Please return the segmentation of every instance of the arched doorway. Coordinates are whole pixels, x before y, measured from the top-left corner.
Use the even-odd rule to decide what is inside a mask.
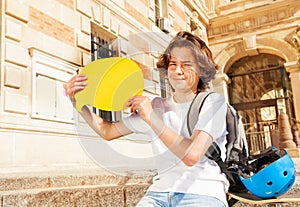
[[[250,152],[254,153],[264,149],[272,145],[272,139],[276,141],[276,134],[278,125],[277,120],[278,114],[282,111],[286,113],[291,118],[295,117],[292,100],[292,91],[289,76],[283,65],[284,60],[278,56],[265,53],[253,56],[248,56],[240,59],[231,65],[227,73],[227,74],[230,79],[228,90],[229,98],[229,102],[234,106],[241,116],[245,125],[246,134],[249,145]]]

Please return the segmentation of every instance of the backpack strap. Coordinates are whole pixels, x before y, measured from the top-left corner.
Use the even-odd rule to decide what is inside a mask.
[[[235,176],[233,176],[238,174],[239,173],[232,171],[228,170],[226,165],[224,161],[222,160],[221,155],[221,151],[219,147],[216,142],[213,142],[205,154],[205,156],[212,160],[216,162],[220,168],[222,173],[224,173],[227,177],[229,181],[230,179],[230,183],[235,183],[237,182]]]
[[[213,142],[205,154],[205,156],[206,156],[210,159],[215,161],[219,166],[220,167],[222,172],[228,171],[227,170],[226,166],[222,159],[220,155],[221,155],[221,151],[219,147],[216,143],[217,142]]]
[[[192,102],[188,111],[187,117],[187,121],[188,129],[190,135],[192,134],[192,130],[195,126],[198,119],[200,113],[205,101],[209,95],[213,93],[214,92],[200,92],[200,93],[196,95],[196,96]],[[216,142],[213,142],[207,151],[205,155],[210,159],[215,161],[219,165],[222,170],[222,172],[225,171],[226,167],[224,162],[222,161],[221,156],[221,151],[219,147]]]
[[[187,117],[187,121],[188,129],[190,136],[192,133],[192,131],[198,120],[199,114],[203,106],[205,101],[210,94],[215,93],[213,92],[200,92],[200,93],[196,95],[196,96],[192,102],[188,111]],[[217,163],[221,170],[221,172],[226,174],[229,180],[230,180],[235,183],[235,179],[234,179],[231,171],[228,171],[225,162],[222,160],[221,155],[221,151],[219,147],[216,142],[213,142],[205,154],[205,156],[214,161]]]
[[[192,134],[192,130],[193,130],[198,120],[198,116],[200,112],[202,107],[203,107],[204,102],[209,95],[213,93],[214,92],[201,92],[197,94],[193,100],[189,108],[187,115],[187,123],[188,131],[190,135]],[[195,114],[191,116],[190,114]]]

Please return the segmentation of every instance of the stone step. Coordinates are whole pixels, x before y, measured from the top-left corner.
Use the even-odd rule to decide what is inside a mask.
[[[56,188],[52,187],[44,189],[30,189],[18,190],[4,191],[0,192],[0,198],[1,196],[0,205],[2,207],[28,207],[33,206],[54,207],[66,207],[64,206],[73,207],[86,207],[100,206],[110,207],[108,206],[117,207],[130,207],[135,205],[144,194],[149,186],[147,183],[138,183],[140,184],[110,185],[105,186],[99,185],[87,186],[89,185],[61,188]],[[297,194],[299,196],[300,184],[299,179],[288,193],[290,195]],[[242,202],[238,202],[233,207],[249,207],[254,206]],[[300,206],[300,203],[286,203],[284,204],[280,204],[280,206]],[[266,207],[271,205],[260,205]]]
[[[33,206],[54,207],[66,207],[64,206],[73,207],[91,207],[95,206],[99,207],[103,206],[104,207],[117,207],[134,206],[144,194],[149,186],[149,184],[136,184],[136,185],[106,186],[99,185],[87,186],[81,186],[62,188],[31,189],[21,190],[8,191],[4,191],[0,192],[1,199],[0,204],[1,207],[29,207]]]
[[[82,167],[74,168],[73,167],[67,168],[66,167],[52,168],[47,167],[42,169],[40,168],[35,170],[26,168],[19,169],[13,168],[0,169],[0,207],[29,207],[34,206],[65,207],[74,206],[78,207],[93,206],[120,206],[124,207],[130,206],[134,206],[144,194],[151,183],[155,172],[150,170],[128,171],[124,174],[115,174],[99,168]],[[298,174],[296,183],[288,193],[292,195],[299,195],[300,189],[300,178]],[[280,206],[300,206],[300,203],[283,204]],[[251,205],[239,202],[234,207],[245,206],[251,206]]]
[[[36,170],[26,168],[24,169],[6,168],[0,171],[0,207],[12,207],[47,206],[51,207],[68,206],[74,206],[78,207],[85,206],[134,206],[144,194],[151,183],[155,173],[149,170],[139,171],[128,171],[122,175],[113,173],[97,168],[61,168],[48,168]]]
[[[142,183],[151,183],[153,177],[155,173],[154,171],[146,170],[132,171],[128,171],[122,175],[113,173],[99,168],[67,168],[47,168],[38,171],[34,170],[30,171],[25,169],[21,170],[12,170],[7,169],[3,170],[0,170],[0,192],[3,191],[21,190],[28,189],[60,188],[62,187],[83,186],[90,186],[94,185],[101,186],[119,186]]]

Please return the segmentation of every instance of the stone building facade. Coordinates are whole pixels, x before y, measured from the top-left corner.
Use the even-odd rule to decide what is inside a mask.
[[[68,99],[63,92],[63,84],[81,68],[93,60],[104,57],[117,56],[131,57],[141,65],[145,79],[145,94],[151,97],[163,95],[162,83],[159,72],[155,66],[158,53],[162,51],[172,36],[181,30],[191,31],[206,41],[212,50],[220,70],[212,84],[213,90],[224,94],[228,101],[243,109],[251,103],[252,109],[258,107],[280,108],[279,100],[284,99],[284,111],[293,117],[300,129],[300,68],[298,64],[299,55],[293,46],[295,36],[300,20],[300,2],[296,0],[237,0],[233,1],[227,0],[138,0],[134,1],[124,0],[1,0],[1,26],[0,61],[1,65],[0,94],[0,165],[2,169],[27,169],[34,170],[45,167],[88,167],[96,163],[108,168],[135,169],[152,169],[152,153],[149,139],[138,137],[128,137],[108,143],[99,140],[74,111]],[[258,80],[271,82],[272,88],[266,85],[254,88],[259,84],[252,77],[263,77],[268,75],[256,75],[239,80],[237,77],[250,72],[261,72],[277,70],[281,71],[274,77],[281,81],[286,73],[288,87],[283,87],[271,78]],[[275,96],[270,100],[262,101],[261,97],[265,94],[269,95],[273,89],[275,94],[283,92],[283,97]],[[109,118],[114,120],[129,114],[125,111],[121,113],[108,113]],[[241,90],[232,86],[232,82],[251,84]],[[247,103],[236,101],[246,95],[250,97]],[[252,120],[251,112],[243,114],[248,121]],[[258,95],[264,87],[265,93]],[[98,146],[98,150],[94,150],[93,146]],[[256,122],[256,127],[261,122]]]
[[[1,5],[1,39],[1,120],[1,135],[0,160],[1,166],[13,167],[23,166],[90,165],[93,161],[83,146],[86,142],[80,143],[81,136],[91,138],[96,136],[84,124],[81,119],[73,110],[69,100],[63,93],[63,84],[82,67],[94,59],[111,56],[126,56],[138,61],[143,71],[145,79],[145,93],[150,96],[161,96],[159,72],[154,68],[158,53],[162,52],[171,36],[181,29],[191,31],[191,27],[207,42],[207,29],[209,22],[208,13],[214,9],[210,1],[196,2],[175,0],[108,1],[86,0],[70,0],[66,1],[54,0],[42,2],[33,0],[2,0]],[[130,137],[119,141],[109,143],[111,149],[118,151],[124,151],[125,155],[147,157],[152,153],[149,141],[134,142]],[[115,160],[112,155],[109,159],[114,166],[124,165],[124,160]],[[144,166],[151,166],[152,160],[140,164],[132,163],[133,167]],[[122,116],[118,113],[112,115]]]
[[[299,69],[299,54],[295,49],[295,42],[299,42],[299,1],[233,1],[228,4],[219,5],[215,11],[215,17],[210,19],[210,25],[208,29],[208,41],[213,51],[218,64],[222,67],[218,78],[215,81],[215,89],[227,95],[229,102],[235,106],[239,111],[243,118],[245,125],[248,141],[253,152],[257,151],[274,143],[274,139],[280,139],[278,132],[278,123],[277,119],[281,112],[287,114],[290,118],[291,125],[294,129],[299,128],[299,80],[300,76]],[[275,135],[272,143],[272,134]]]

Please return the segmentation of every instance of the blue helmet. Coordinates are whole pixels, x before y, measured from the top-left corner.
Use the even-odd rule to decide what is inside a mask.
[[[291,158],[285,149],[281,150],[277,149],[278,148],[273,147],[274,150],[279,152],[278,155],[278,159],[267,165],[262,169],[257,172],[253,175],[247,178],[242,177],[244,176],[239,175],[240,178],[245,187],[254,195],[261,198],[268,198],[277,197],[285,193],[291,188],[294,183],[296,175],[296,172],[294,164]]]

